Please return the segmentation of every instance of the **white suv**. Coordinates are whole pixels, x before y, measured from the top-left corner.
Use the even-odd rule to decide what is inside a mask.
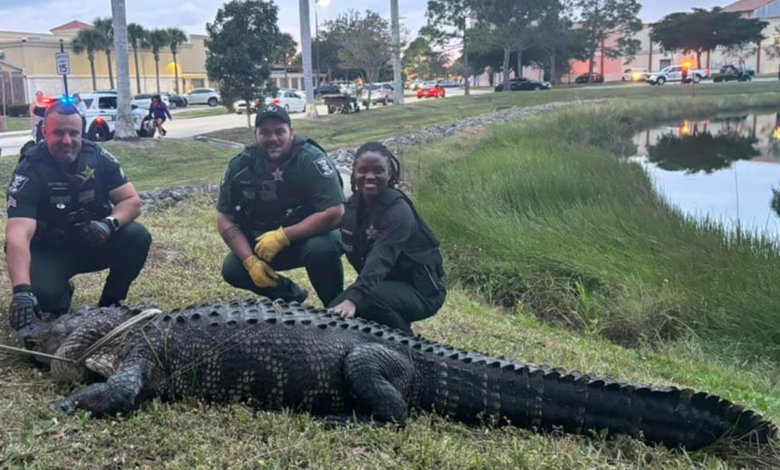
[[[85,129],[85,133],[88,139],[95,141],[105,141],[113,138],[117,116],[117,97],[116,93],[108,92],[99,92],[95,93],[81,93],[80,96],[87,109],[84,117],[86,122]],[[150,126],[144,122],[144,118],[148,115],[148,109],[146,110],[133,106],[132,113],[134,118],[136,131],[139,137],[153,137],[155,132],[154,126]]]
[[[189,105],[202,104],[207,104],[211,107],[216,107],[222,99],[219,92],[212,88],[195,88],[186,94],[185,97]]]

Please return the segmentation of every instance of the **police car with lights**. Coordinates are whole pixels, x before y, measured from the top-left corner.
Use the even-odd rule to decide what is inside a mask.
[[[85,121],[84,133],[88,139],[95,141],[105,141],[113,139],[117,117],[117,92],[105,92],[83,93],[79,94],[86,108],[84,115]],[[135,129],[139,137],[154,137],[156,130],[152,119],[147,119],[149,110],[133,106],[131,111],[134,119]]]

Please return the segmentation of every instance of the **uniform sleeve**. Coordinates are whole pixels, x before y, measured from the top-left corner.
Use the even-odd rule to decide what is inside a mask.
[[[319,150],[312,153],[311,161],[307,164],[303,170],[303,178],[308,203],[315,212],[321,212],[344,203],[345,201],[342,188],[340,181],[340,174],[329,157]]]
[[[231,162],[224,173],[219,186],[219,191],[217,203],[217,211],[221,213],[231,215],[235,214],[234,206],[230,199],[230,193],[229,189],[231,181],[234,175]]]
[[[6,205],[8,218],[36,218],[41,191],[41,185],[33,169],[27,165],[21,164],[15,171],[7,188],[6,195],[7,204]]]
[[[408,204],[404,202],[399,202],[390,207],[383,216],[382,224],[378,229],[375,241],[367,255],[365,264],[356,281],[346,291],[345,298],[351,300],[357,305],[390,273],[407,242],[414,233],[417,227],[417,223],[414,215]]]
[[[103,173],[101,176],[103,183],[109,192],[128,183],[127,177],[118,160],[106,150],[101,148],[100,153],[101,158],[103,161],[102,167]]]

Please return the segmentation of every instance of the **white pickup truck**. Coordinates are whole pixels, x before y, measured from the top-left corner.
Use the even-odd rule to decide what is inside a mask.
[[[652,85],[663,85],[668,82],[681,82],[683,79],[683,65],[675,65],[666,67],[657,72],[647,74],[646,82]],[[695,69],[691,68],[688,71],[686,82],[698,83],[702,80],[710,77],[710,71],[707,69]]]

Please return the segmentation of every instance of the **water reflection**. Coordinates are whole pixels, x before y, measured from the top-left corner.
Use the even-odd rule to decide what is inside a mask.
[[[717,116],[707,120],[687,120],[674,125],[647,130],[633,137],[637,152],[634,159],[643,164],[659,190],[671,202],[684,212],[699,218],[709,217],[753,231],[780,235],[780,113],[739,116]]]

